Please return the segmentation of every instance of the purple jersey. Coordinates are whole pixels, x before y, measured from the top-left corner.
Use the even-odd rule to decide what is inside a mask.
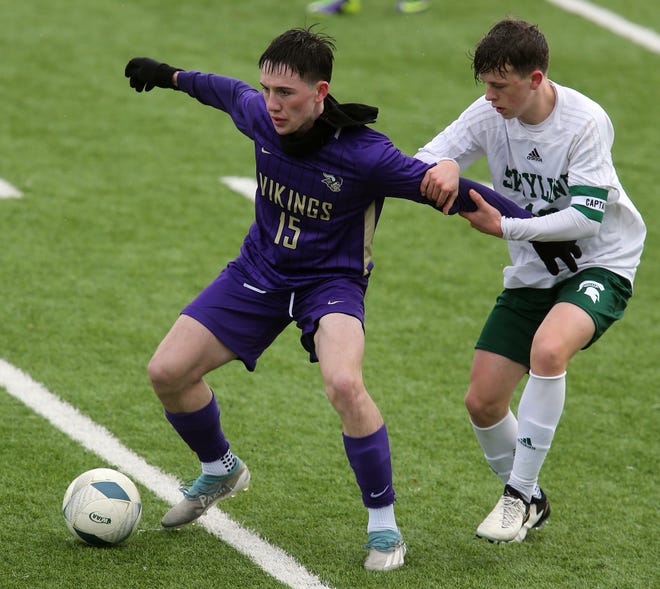
[[[306,156],[294,157],[284,153],[260,92],[242,81],[217,75],[194,72],[179,72],[178,87],[203,103],[228,112],[239,130],[254,141],[255,148],[257,189],[255,201],[255,219],[243,243],[238,261],[249,275],[267,289],[291,289],[320,279],[341,276],[367,276],[372,268],[372,242],[385,197],[391,196],[426,202],[420,191],[420,184],[429,165],[401,153],[386,136],[365,126],[345,128],[337,131],[323,146]]]

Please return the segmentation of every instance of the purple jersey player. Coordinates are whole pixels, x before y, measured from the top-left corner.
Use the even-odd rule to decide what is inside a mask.
[[[306,29],[292,29],[277,37],[259,59],[261,92],[239,80],[211,74],[179,70],[147,58],[133,58],[125,68],[131,84],[138,92],[156,87],[175,88],[231,116],[237,128],[254,142],[257,184],[255,218],[238,256],[186,307],[160,345],[149,363],[149,377],[171,425],[201,460],[202,473],[192,485],[183,489],[184,497],[161,520],[165,527],[176,527],[194,521],[214,503],[247,487],[250,477],[246,464],[233,454],[221,428],[218,402],[203,377],[210,371],[238,358],[252,372],[260,355],[290,323],[295,322],[301,332],[301,341],[313,361],[318,361],[327,396],[342,420],[344,446],[368,511],[367,570],[391,570],[403,565],[406,548],[395,519],[389,440],[383,418],[364,386],[361,371],[364,348],[364,298],[372,265],[372,242],[385,197],[400,197],[426,204],[430,202],[419,190],[429,165],[401,153],[387,137],[365,126],[375,121],[377,109],[362,104],[338,104],[329,94],[334,45],[332,39]],[[467,194],[472,187],[509,216],[530,216],[486,188],[461,178],[455,209],[473,205]]]

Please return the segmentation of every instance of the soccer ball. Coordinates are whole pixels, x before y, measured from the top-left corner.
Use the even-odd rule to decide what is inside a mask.
[[[68,528],[75,537],[90,545],[97,546],[110,546],[120,543],[128,537],[139,523],[142,507],[139,491],[131,480],[123,474],[115,470],[107,468],[97,468],[82,473],[70,483],[65,493],[62,506],[63,515]]]

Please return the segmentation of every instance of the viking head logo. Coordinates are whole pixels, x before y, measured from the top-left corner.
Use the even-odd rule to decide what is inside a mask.
[[[330,190],[334,192],[339,192],[341,189],[344,180],[340,177],[335,177],[334,175],[323,172],[324,180],[323,178],[323,183],[327,185]]]
[[[599,282],[588,280],[590,281],[584,281],[578,286],[577,292],[582,292],[591,299],[593,303],[598,303],[600,299],[600,291],[604,291],[604,286]]]

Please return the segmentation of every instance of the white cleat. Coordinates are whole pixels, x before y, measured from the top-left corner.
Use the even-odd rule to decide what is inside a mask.
[[[378,571],[387,571],[397,569],[404,565],[404,559],[407,549],[401,534],[397,531],[391,530],[382,530],[369,533],[369,539],[364,548],[370,551],[364,563],[365,570]]]
[[[529,510],[529,516],[526,522],[523,526],[514,540],[514,542],[522,542],[526,537],[529,530],[540,528],[549,516],[551,512],[549,501],[546,494],[540,488],[541,498],[532,497]]]
[[[168,528],[181,526],[193,522],[205,513],[211,507],[220,500],[236,495],[239,491],[247,489],[250,481],[250,474],[248,468],[241,460],[237,458],[237,463],[232,471],[228,474],[223,476],[201,475],[189,486],[185,486],[181,488],[184,498],[164,515],[161,522],[162,526]]]
[[[513,541],[518,537],[528,520],[530,512],[530,507],[515,489],[506,484],[503,494],[494,508],[478,527],[476,532],[477,536],[496,543]],[[527,534],[525,530],[522,539]]]

